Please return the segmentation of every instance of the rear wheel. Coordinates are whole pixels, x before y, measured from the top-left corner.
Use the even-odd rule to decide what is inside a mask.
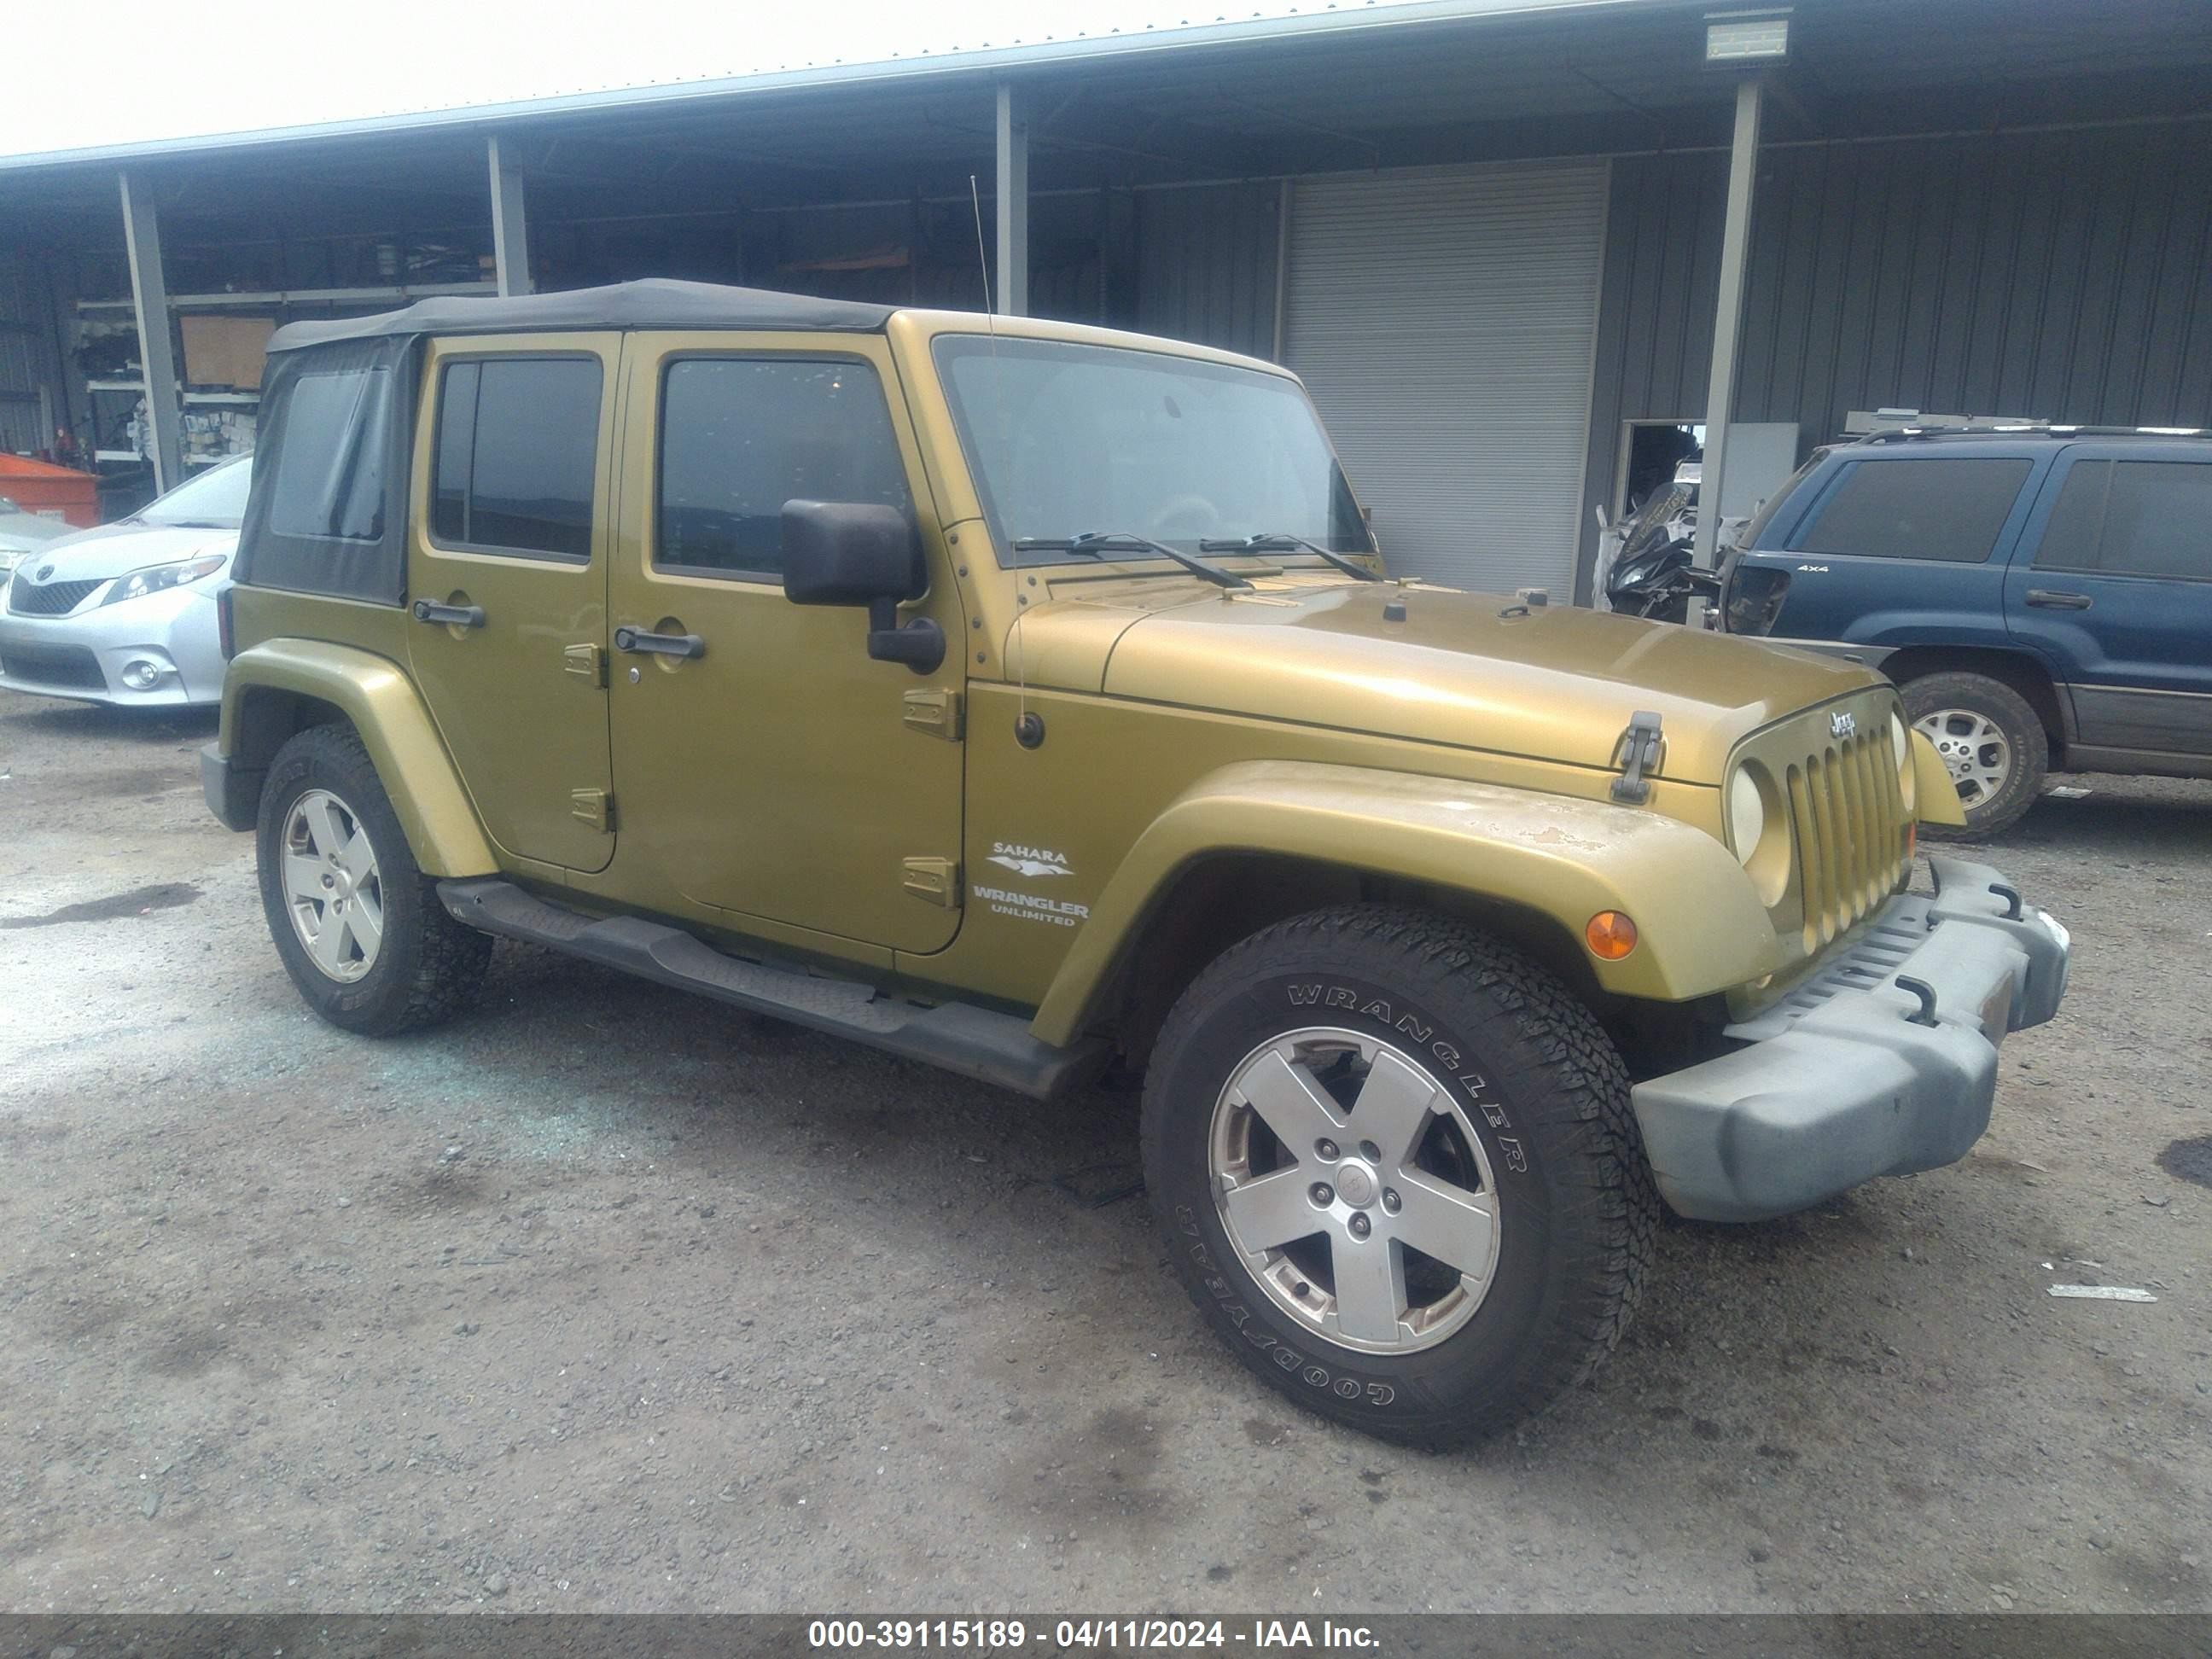
[[[1542,1407],[1589,1373],[1624,1329],[1650,1251],[1658,1206],[1632,1114],[1622,1061],[1587,1010],[1535,963],[1456,923],[1416,911],[1358,907],[1316,913],[1270,928],[1227,951],[1181,998],[1156,1047],[1143,1109],[1146,1175],[1176,1264],[1200,1311],[1245,1364],[1301,1405],[1372,1433],[1419,1444],[1450,1444],[1494,1431]]]
[[[480,981],[492,947],[490,937],[452,920],[436,898],[434,882],[416,863],[391,803],[357,735],[344,726],[324,726],[297,734],[280,750],[270,766],[261,798],[257,837],[259,882],[272,940],[302,998],[323,1018],[348,1030],[386,1036],[445,1020],[464,1006]]]
[[[1971,841],[1997,834],[2023,816],[2039,794],[2048,767],[2048,743],[2041,720],[2024,697],[2010,685],[1990,677],[1966,672],[1945,672],[1911,680],[1902,692],[1914,728],[1928,736],[1945,763],[1967,820],[1964,828],[1929,826],[1928,834]]]

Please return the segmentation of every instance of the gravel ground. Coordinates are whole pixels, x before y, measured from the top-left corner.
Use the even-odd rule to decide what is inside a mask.
[[[1251,1382],[1197,1325],[1135,1199],[1094,1207],[1069,1194],[1133,1176],[1134,1103],[1105,1093],[1050,1108],[504,943],[482,1010],[434,1034],[380,1044],[343,1036],[307,1014],[264,937],[247,839],[214,824],[200,802],[195,756],[210,722],[135,719],[0,694],[0,1610],[2205,1610],[2212,1607],[2212,1190],[2160,1167],[2171,1143],[2212,1134],[2203,1094],[2212,942],[2212,786],[2094,777],[2085,799],[2047,799],[1990,856],[2075,930],[2075,988],[2057,1021],[2008,1043],[1994,1128],[1967,1162],[1755,1228],[1668,1227],[1634,1334],[1595,1383],[1512,1439],[1449,1457],[1401,1451],[1318,1424]],[[2054,1279],[2149,1286],[2155,1305],[2050,1299]]]

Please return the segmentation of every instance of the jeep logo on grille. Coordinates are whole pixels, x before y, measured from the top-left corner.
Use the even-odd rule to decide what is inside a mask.
[[[1839,738],[1850,737],[1856,732],[1855,716],[1849,711],[1837,711],[1832,713],[1830,720],[1832,735]]]

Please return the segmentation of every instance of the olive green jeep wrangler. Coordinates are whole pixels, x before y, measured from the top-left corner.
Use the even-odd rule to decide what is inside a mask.
[[[1649,1257],[1661,1200],[1695,1218],[1760,1218],[1963,1156],[1988,1123],[1999,1040],[2052,1015],[2068,975],[2067,934],[1987,867],[1936,857],[1933,895],[1910,894],[1916,818],[1959,823],[1956,793],[1886,680],[1856,666],[1662,624],[1390,580],[1301,384],[1280,368],[1205,349],[1087,328],[658,282],[516,299],[429,301],[396,313],[280,331],[225,641],[232,659],[205,793],[224,823],[253,831],[275,945],[307,1001],[349,1031],[389,1034],[451,1016],[480,979],[495,935],[532,942],[1041,1097],[1141,1072],[1144,1170],[1169,1252],[1203,1315],[1250,1368],[1314,1410],[1386,1437],[1439,1443],[1495,1429],[1572,1385],[1618,1340]]]

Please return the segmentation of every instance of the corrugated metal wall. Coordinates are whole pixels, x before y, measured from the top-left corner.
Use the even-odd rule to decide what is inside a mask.
[[[1196,342],[1261,357],[1273,356],[1280,189],[1273,183],[1240,183],[1194,188],[1150,190],[1137,193],[1135,244],[1136,328],[1142,331]]]
[[[2212,127],[2183,123],[2131,129],[1773,148],[1763,156],[1754,216],[1736,416],[1746,422],[1795,421],[1806,447],[1839,433],[1848,410],[1887,406],[2110,424],[2212,425]],[[1725,156],[1624,157],[1615,161],[1584,514],[1584,568],[1595,544],[1588,509],[1612,495],[1623,421],[1703,416],[1727,163]]]
[[[39,392],[42,385],[51,392],[52,418],[58,424],[70,415],[52,338],[50,309],[39,266],[21,255],[0,255],[0,449],[13,453],[36,449],[51,442],[53,434],[42,427]]]

